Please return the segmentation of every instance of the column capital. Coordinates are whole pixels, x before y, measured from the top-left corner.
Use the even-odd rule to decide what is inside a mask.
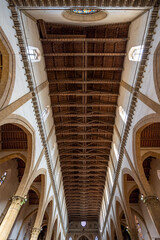
[[[14,196],[10,199],[12,199],[12,203],[16,205],[20,205],[21,206],[26,203],[27,199],[27,196],[21,197],[23,196]]]
[[[33,239],[36,238],[36,240],[38,236],[42,229],[41,227],[39,228],[34,228],[36,227],[32,228],[32,232],[31,235]]]
[[[141,199],[146,206],[152,206],[157,207],[155,206],[160,206],[160,202],[157,196],[153,195],[145,196],[141,195]]]

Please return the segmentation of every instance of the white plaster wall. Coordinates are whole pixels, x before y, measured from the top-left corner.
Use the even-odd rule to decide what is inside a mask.
[[[16,37],[15,38],[16,33],[14,29],[13,28],[13,22],[10,18],[11,14],[9,9],[7,8],[8,4],[7,1],[3,0],[1,0],[0,15],[0,25],[5,34],[9,41],[11,45],[15,55],[16,61],[15,78],[15,82],[10,102],[11,103],[21,97],[28,92],[29,92],[29,88],[28,90],[27,86],[26,78],[24,74],[23,64],[21,61],[21,57],[19,53],[19,48],[17,45],[18,43]],[[18,88],[18,92],[17,90]]]
[[[15,160],[10,160],[0,165],[0,176],[2,176],[6,170],[7,174],[7,175],[5,180],[1,186],[0,187],[0,217],[3,212],[9,200],[16,192],[19,185],[19,182],[17,177],[18,173],[17,168],[17,161]]]
[[[159,42],[160,21],[158,20],[158,26],[156,29],[156,33],[154,37],[154,41],[152,44],[151,54],[149,56],[149,61],[147,62],[147,66],[146,71],[144,75],[143,83],[140,91],[147,96],[158,103],[159,103],[156,95],[153,76],[153,54],[157,45]],[[139,100],[138,100],[131,127],[128,137],[126,145],[126,149],[133,165],[135,168],[135,157],[133,147],[133,140],[134,128],[138,121],[139,121],[144,117],[154,113],[156,113],[145,104]],[[146,24],[147,16],[148,12],[132,23],[130,27],[130,39],[127,46],[127,53],[132,46],[140,45],[143,37],[145,24]],[[130,62],[126,56],[124,65],[124,69],[128,69],[126,71],[124,70],[122,75],[122,79],[132,86],[133,84],[134,71],[136,68],[136,62]],[[156,170],[160,168],[159,162],[157,163],[153,161],[151,167],[151,171],[150,182],[151,186],[155,193],[159,196],[158,191],[159,193],[159,181]],[[153,238],[158,237],[155,227],[150,218],[148,212],[145,207],[141,202],[141,206],[142,213],[146,222],[151,235]],[[124,88],[120,86],[120,96],[118,101],[118,105],[120,105],[126,110],[127,106],[126,104],[130,97],[130,93]],[[124,154],[121,170],[118,180],[122,194],[124,197],[123,188],[123,177],[122,170],[125,168],[131,169],[127,159]],[[115,208],[113,214],[113,209],[111,209],[108,216],[106,226],[102,223],[102,218],[101,216],[100,224],[104,230],[103,235],[103,239],[105,239],[106,231],[107,229],[110,233],[110,226],[109,228],[108,223],[111,217],[115,214]],[[123,124],[117,109],[116,120],[116,125],[120,134],[122,134]],[[113,142],[115,142],[117,147],[119,143],[119,138],[114,130]],[[115,197],[119,197],[119,193],[116,189],[112,203],[114,207]],[[116,158],[113,149],[113,144],[111,152],[113,160],[114,162]],[[143,232],[146,240],[148,239],[148,236],[143,226],[142,225]],[[111,189],[111,183],[110,181],[108,189]],[[128,190],[132,187],[133,183],[128,189]]]

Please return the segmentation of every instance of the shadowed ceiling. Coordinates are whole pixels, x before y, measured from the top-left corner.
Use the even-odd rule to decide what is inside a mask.
[[[38,23],[48,77],[50,95],[58,145],[66,201],[69,219],[70,221],[77,220],[93,220],[98,221],[106,177],[106,173],[109,159],[109,155],[111,147],[114,123],[115,122],[116,110],[124,58],[126,54],[126,46],[128,38],[128,33],[129,23],[105,25],[101,26],[87,27],[58,25],[51,23],[47,23],[40,19]]]

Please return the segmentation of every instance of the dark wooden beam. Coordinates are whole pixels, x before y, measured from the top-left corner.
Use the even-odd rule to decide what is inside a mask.
[[[95,113],[94,112],[82,114],[78,113],[74,112],[76,113],[70,112],[66,112],[68,113],[62,112],[58,112],[60,113],[53,113],[53,117],[55,118],[60,117],[88,117],[86,118],[93,117],[111,117],[115,118],[116,114],[115,116],[115,113],[110,112],[102,113],[103,112]]]
[[[72,79],[74,80],[70,79],[51,79],[49,76],[48,81],[49,81],[49,85],[53,86],[51,85],[56,84],[66,84],[64,83],[71,84],[120,84],[121,79],[115,80],[98,79],[94,79],[92,80],[88,79],[85,81],[79,78],[80,79]]]
[[[102,42],[100,43],[109,42],[123,42],[128,40],[128,38],[77,38],[76,36],[71,38],[49,38],[50,36],[48,35],[48,39],[39,39],[43,42],[95,42],[95,43],[99,42],[97,43]]]
[[[42,37],[46,40],[47,40],[47,32],[46,28],[45,23],[41,18],[39,21],[38,19],[38,23]]]
[[[83,107],[86,105],[79,102],[73,102],[67,101],[65,102],[52,103],[52,107]],[[107,102],[95,101],[97,102],[93,101],[92,103],[87,103],[87,107],[116,107],[117,105],[117,103]]]
[[[92,56],[97,57],[95,56],[100,57],[98,56],[104,57],[102,56],[114,57],[119,56],[117,57],[122,57],[126,56],[126,53],[122,52],[124,53],[97,53],[94,52],[90,53],[44,53],[44,57],[51,57],[49,56],[58,57],[69,57],[69,56],[73,57],[82,56],[80,57],[87,56]],[[85,71],[81,69],[83,68],[76,68],[80,70],[81,71]],[[66,71],[70,69],[71,68],[66,68],[65,67]],[[101,67],[101,70],[105,70],[108,68],[104,68],[102,69]],[[86,68],[88,69],[95,70],[92,68]],[[112,69],[115,70],[116,70],[116,68]],[[54,70],[57,68],[53,68]],[[97,70],[99,69],[97,68],[96,68]],[[63,68],[58,68],[61,69]],[[52,71],[51,69],[50,71]]]
[[[104,91],[89,91],[85,92],[76,90],[74,91],[65,91],[61,92],[56,91],[52,92],[51,90],[50,94],[51,98],[53,96],[100,96],[98,95],[103,96],[119,96],[119,93],[110,92]]]

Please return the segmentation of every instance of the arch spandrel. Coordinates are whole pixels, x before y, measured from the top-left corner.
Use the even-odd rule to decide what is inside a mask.
[[[15,79],[15,58],[13,50],[4,32],[0,26],[0,56],[1,54],[0,60],[1,58],[0,65],[0,108],[4,108],[8,104],[11,97],[12,92]]]
[[[142,158],[141,153],[141,149],[140,151],[141,145],[141,135],[142,131],[150,125],[160,122],[160,118],[158,114],[150,114],[141,119],[135,126],[133,130],[133,138],[134,160],[137,171],[140,178],[141,184],[142,184],[147,195],[153,195],[152,189],[151,188],[146,178],[143,167],[142,161],[144,156]],[[147,152],[146,151],[145,156],[147,156]]]
[[[158,44],[156,49],[154,53],[153,64],[153,66],[154,80],[156,93],[159,100],[160,102],[160,41],[159,44]]]

